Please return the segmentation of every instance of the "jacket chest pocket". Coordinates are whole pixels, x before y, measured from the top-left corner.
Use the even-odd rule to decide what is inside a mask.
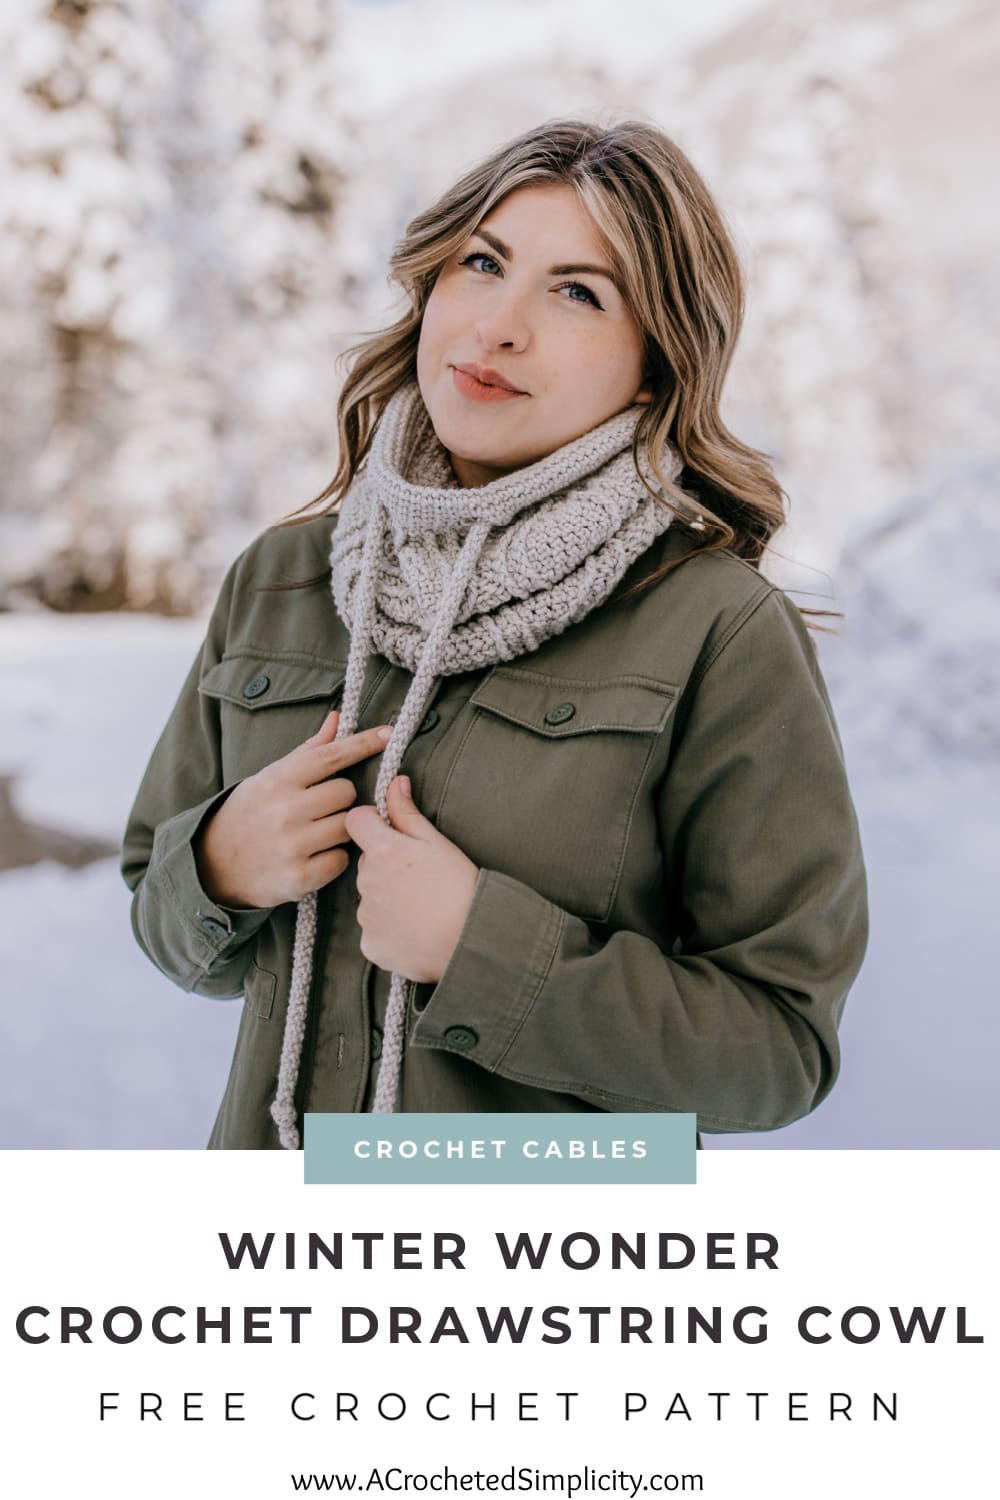
[[[679,694],[676,686],[637,676],[581,681],[552,677],[514,667],[497,668],[476,688],[469,701],[475,712],[447,778],[437,820],[438,827],[478,864],[513,876],[579,916],[604,921],[609,917],[618,887],[644,775]]]
[[[221,753],[224,784],[242,780],[290,752],[317,731],[326,712],[339,703],[347,665],[302,653],[250,651],[229,653],[206,673],[199,684],[199,692],[218,701],[221,733]]]

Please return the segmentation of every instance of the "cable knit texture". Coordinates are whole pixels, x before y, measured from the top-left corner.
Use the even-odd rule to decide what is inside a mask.
[[[343,501],[331,551],[333,601],[351,636],[337,739],[356,733],[365,659],[374,650],[413,676],[380,762],[374,805],[388,823],[386,795],[440,676],[483,668],[522,656],[580,620],[607,600],[629,567],[670,524],[673,512],[650,496],[637,475],[631,447],[641,407],[631,406],[536,462],[476,488],[460,487],[414,380],[397,389],[382,411],[366,462]],[[311,893],[298,906],[290,993],[276,1095],[272,1110],[283,1148],[298,1149],[300,1142],[294,1101],[312,979],[317,897]],[[373,1112],[394,1112],[400,1099],[408,980],[392,974]],[[675,481],[683,464],[673,449],[663,456],[664,472]]]

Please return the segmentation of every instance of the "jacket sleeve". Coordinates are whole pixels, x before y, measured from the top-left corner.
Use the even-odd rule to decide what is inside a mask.
[[[418,1018],[412,1044],[453,1050],[504,1077],[575,1096],[607,1111],[695,1111],[700,1129],[717,1132],[770,1130],[807,1114],[830,1091],[840,1066],[836,1024],[868,943],[866,882],[858,830],[832,710],[810,639],[794,606],[780,590],[771,590],[734,628],[686,691],[685,720],[657,794],[668,903],[662,944],[630,929],[599,938],[589,925],[514,878],[484,868],[456,948]]]
[[[201,825],[234,787],[223,785],[218,701],[198,693],[198,685],[207,670],[221,659],[225,645],[230,605],[242,557],[232,565],[222,585],[202,644],[145,771],[124,832],[121,865],[122,876],[132,893],[131,922],[136,939],[147,956],[170,979],[183,989],[214,997],[235,997],[242,993],[244,976],[253,954],[252,939],[271,914],[270,909],[228,909],[211,900],[201,885],[192,844]]]

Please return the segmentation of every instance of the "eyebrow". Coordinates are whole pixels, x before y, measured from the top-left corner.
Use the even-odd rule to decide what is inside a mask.
[[[613,273],[605,267],[586,263],[576,263],[572,264],[560,264],[549,267],[548,275],[561,275],[587,273],[601,276],[609,280],[618,289],[618,282]],[[483,239],[503,257],[512,262],[514,258],[513,251],[500,238],[480,227],[473,230],[472,233]]]

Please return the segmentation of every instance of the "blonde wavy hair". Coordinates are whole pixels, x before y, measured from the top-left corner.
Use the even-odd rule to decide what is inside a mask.
[[[440,269],[491,211],[515,188],[564,183],[575,190],[603,237],[612,267],[645,340],[645,378],[654,393],[637,423],[632,457],[645,459],[661,490],[654,497],[693,527],[698,540],[685,554],[639,582],[628,594],[649,586],[699,551],[727,549],[757,568],[769,539],[785,520],[784,497],[767,455],[740,442],[723,424],[718,405],[744,315],[745,291],[740,264],[725,221],[701,176],[678,145],[652,124],[631,118],[608,126],[576,119],[555,119],[543,123],[503,145],[471,169],[407,226],[389,261],[389,280],[404,290],[410,306],[396,322],[347,349],[339,359],[349,367],[338,400],[339,463],[322,494],[277,523],[277,527],[298,524],[335,511],[363,463],[383,407],[399,386],[415,375],[421,320]],[[664,474],[660,461],[669,440],[685,464],[675,483]]]

